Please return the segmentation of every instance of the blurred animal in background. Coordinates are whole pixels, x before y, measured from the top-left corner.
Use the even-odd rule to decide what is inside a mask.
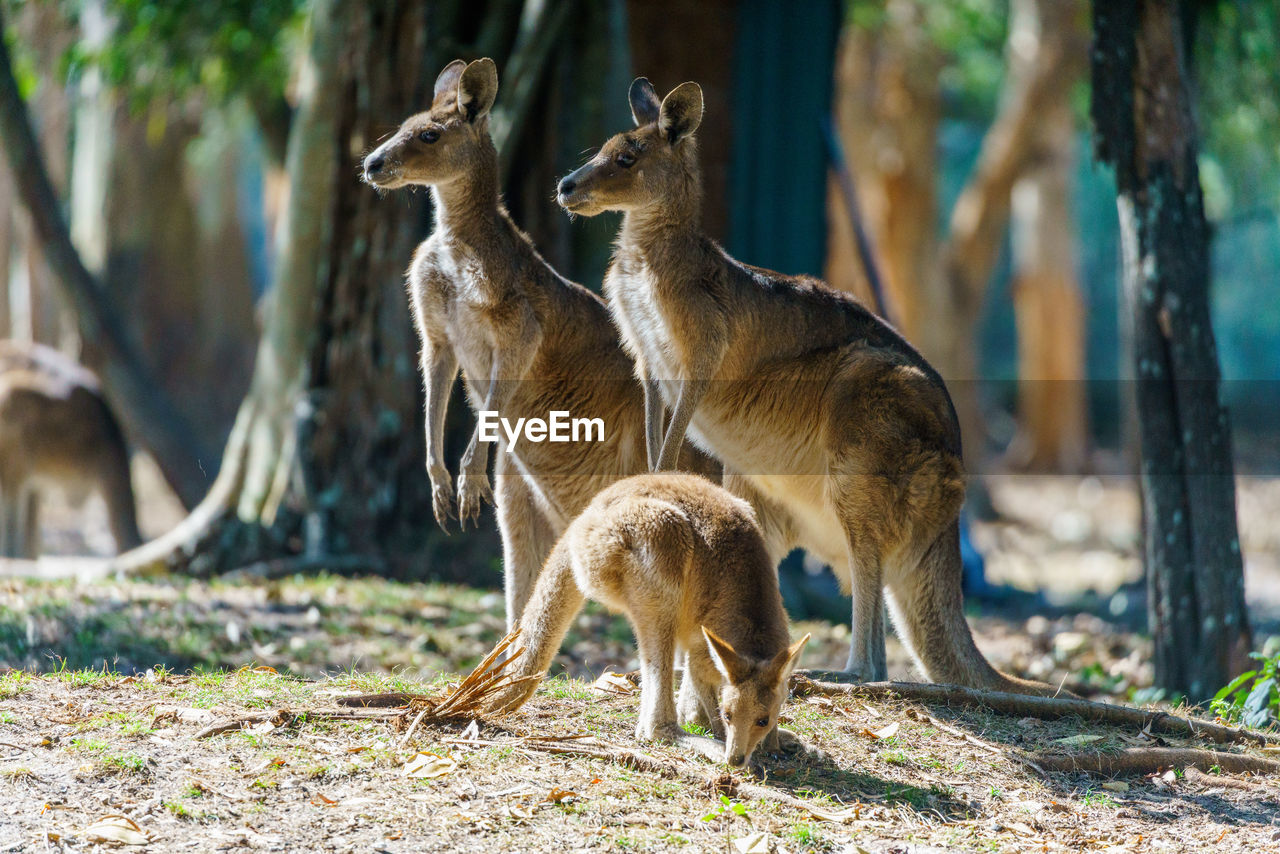
[[[421,370],[426,388],[427,460],[436,521],[444,528],[451,517],[477,522],[484,502],[494,502],[502,538],[508,626],[520,616],[541,567],[559,535],[599,490],[620,478],[646,471],[642,395],[602,299],[558,274],[511,219],[500,198],[497,153],[489,132],[489,116],[499,90],[495,62],[486,58],[467,63],[455,59],[439,73],[430,109],[410,117],[364,161],[364,181],[382,190],[429,185],[435,206],[435,230],[416,250],[408,275],[413,312],[422,343]],[[494,467],[496,499],[489,482],[490,442],[481,440],[479,419],[460,462],[456,499],[443,449],[446,406],[460,367],[472,409],[496,413],[511,423],[547,417],[552,410],[600,420],[604,432],[593,441],[501,441]],[[718,470],[714,462],[692,449],[680,458],[680,468],[708,473]]]
[[[120,552],[142,543],[136,521],[135,498],[130,475],[130,457],[122,430],[103,397],[99,381],[91,372],[57,350],[40,345],[0,340],[0,557],[37,558],[40,544],[39,512],[42,494],[51,488],[62,490],[74,504],[81,504],[93,491],[101,494],[107,507],[110,529]]]
[[[520,624],[527,655],[517,663],[518,676],[544,674],[587,596],[628,617],[636,637],[641,666],[641,701],[636,738],[675,740],[738,768],[746,764],[758,745],[775,752],[780,745],[777,715],[788,693],[788,679],[809,636],[791,645],[776,573],[751,506],[700,476],[685,474],[648,474],[622,480],[600,493],[558,542],[537,582]],[[493,701],[499,710],[517,709],[536,691],[536,682],[524,682]],[[685,662],[678,713],[672,695],[674,664],[680,652]],[[678,724],[696,724],[711,730],[723,744],[686,735]]]

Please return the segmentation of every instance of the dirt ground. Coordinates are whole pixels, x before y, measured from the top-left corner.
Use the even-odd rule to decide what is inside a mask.
[[[1071,719],[1050,722],[888,700],[796,697],[784,710],[784,721],[821,754],[768,759],[765,788],[801,799],[803,807],[730,791],[727,804],[689,778],[720,771],[668,745],[638,745],[632,737],[637,697],[592,693],[587,684],[605,669],[634,669],[634,646],[626,623],[591,607],[576,622],[547,685],[519,715],[479,722],[462,744],[469,720],[419,728],[406,743],[393,722],[308,719],[302,712],[332,707],[342,693],[385,690],[435,691],[475,664],[503,632],[501,596],[465,587],[318,576],[270,582],[30,580],[13,574],[68,566],[52,559],[37,566],[0,566],[0,824],[0,850],[95,850],[108,836],[146,842],[133,850],[537,851],[541,850],[890,851],[971,850],[1280,851],[1280,810],[1275,779],[1171,771],[1112,779],[1079,773],[1037,773],[1015,757],[1046,752],[1115,750],[1153,742],[1137,728],[1106,727]],[[1014,591],[995,601],[969,604],[978,645],[998,666],[1094,696],[1138,703],[1151,699],[1150,643],[1143,635],[1136,497],[1129,479],[999,477],[989,481],[1003,521],[975,524],[974,538],[987,557],[989,579]],[[1241,479],[1239,503],[1247,589],[1259,647],[1280,622],[1280,479]],[[629,769],[603,759],[545,754],[530,739],[582,735],[644,753],[684,775],[671,777]],[[59,553],[110,552],[95,506],[50,509],[44,542]],[[846,653],[847,626],[800,622],[794,631],[816,633],[803,666],[837,667]],[[241,714],[266,711],[279,723],[197,739],[206,726]],[[143,502],[142,527],[153,535],[173,523],[178,509],[156,498]],[[902,647],[891,640],[891,677],[915,679]]]

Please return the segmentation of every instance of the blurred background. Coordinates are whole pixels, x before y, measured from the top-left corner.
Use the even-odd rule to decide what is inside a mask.
[[[48,490],[36,535],[43,560],[10,576],[80,576],[78,592],[12,579],[0,610],[0,665],[48,667],[49,655],[220,666],[254,658],[312,673],[362,658],[370,666],[456,664],[494,638],[499,600],[461,591],[480,628],[460,635],[445,584],[498,588],[501,550],[490,513],[478,531],[448,536],[433,523],[424,469],[421,387],[402,277],[413,248],[431,229],[428,195],[406,191],[380,196],[358,182],[360,158],[427,101],[435,74],[452,58],[494,57],[502,84],[492,122],[509,210],[557,270],[598,291],[619,219],[570,219],[552,203],[554,182],[630,121],[626,87],[641,74],[663,92],[688,79],[702,84],[707,112],[698,137],[706,184],[705,229],[743,262],[817,276],[876,305],[854,237],[859,219],[883,279],[882,310],[946,376],[961,415],[970,472],[970,590],[983,649],[1023,672],[1121,693],[1149,686],[1135,417],[1114,174],[1095,159],[1089,111],[1090,7],[1081,0],[558,0],[233,0],[1,0],[10,70],[39,149],[20,150],[11,100],[0,139],[23,168],[0,169],[0,338],[42,344],[94,369],[131,448],[139,527],[152,546],[130,565],[195,579],[191,587],[103,580],[102,564],[66,558],[115,554],[112,501]],[[1250,608],[1261,638],[1280,622],[1280,298],[1280,16],[1274,3],[1184,3],[1186,57],[1198,123],[1200,180],[1212,236],[1211,312],[1234,437],[1240,530]],[[828,655],[837,664],[848,612],[828,574],[793,555],[782,576],[793,616],[830,619]],[[365,606],[391,619],[362,650],[324,640],[330,615],[350,633],[368,635]],[[458,394],[449,415],[449,462],[454,467],[473,420]],[[317,572],[394,579],[394,596],[359,580],[286,580]],[[565,666],[587,668],[626,648],[619,648],[565,653]],[[22,191],[33,171],[47,172],[51,194]],[[168,623],[144,643],[127,625]],[[175,600],[189,603],[182,619],[154,616]],[[432,634],[430,609],[445,610],[450,630]],[[212,579],[234,570],[242,585]]]

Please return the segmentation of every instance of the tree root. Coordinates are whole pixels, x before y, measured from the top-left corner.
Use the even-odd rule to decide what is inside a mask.
[[[1176,767],[1193,768],[1206,773],[1215,767],[1226,773],[1255,773],[1273,775],[1280,774],[1280,761],[1240,754],[1193,748],[1158,748],[1129,748],[1115,753],[1037,754],[1034,760],[1047,771],[1060,772],[1083,772],[1107,776],[1156,774],[1162,770]]]
[[[981,690],[958,686],[926,683],[883,682],[856,684],[840,684],[815,681],[803,675],[794,675],[791,682],[792,690],[798,695],[819,695],[882,699],[897,698],[936,704],[979,707],[1002,713],[1050,720],[1073,716],[1100,723],[1136,727],[1150,732],[1189,737],[1203,737],[1220,744],[1245,743],[1263,746],[1277,743],[1280,738],[1260,732],[1171,714],[1079,699],[1043,697]]]

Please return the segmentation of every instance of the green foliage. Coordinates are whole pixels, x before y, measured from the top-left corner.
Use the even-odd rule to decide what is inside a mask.
[[[1228,721],[1241,723],[1246,726],[1256,728],[1268,727],[1275,724],[1280,706],[1280,693],[1277,670],[1280,666],[1280,651],[1250,654],[1261,663],[1259,668],[1241,674],[1219,690],[1211,702],[1210,707],[1215,714]]]
[[[305,4],[300,0],[229,0],[213,4],[188,0],[108,0],[108,14],[115,20],[113,35],[99,52],[80,45],[68,58],[68,69],[73,72],[89,63],[99,66],[107,80],[127,91],[135,105],[184,96],[197,91],[219,102],[237,95],[268,99],[282,95],[289,76],[290,43],[299,30]]]
[[[725,795],[720,795],[720,804],[711,812],[703,816],[701,820],[705,822],[709,822],[728,815],[734,815],[744,818],[748,818],[748,813],[746,807],[736,800],[732,800]]]
[[[1208,5],[1197,22],[1194,67],[1204,137],[1202,175],[1210,216],[1216,219],[1233,210],[1280,206],[1280,87],[1280,6],[1271,2],[1220,2]]]

